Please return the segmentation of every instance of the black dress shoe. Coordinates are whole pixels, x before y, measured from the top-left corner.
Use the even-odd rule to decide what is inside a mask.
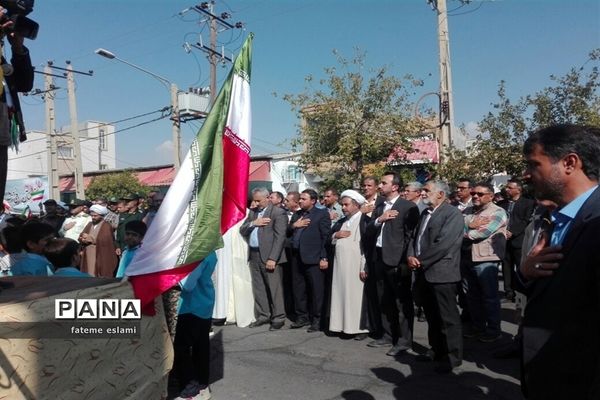
[[[319,324],[312,324],[307,330],[308,333],[317,332],[321,331],[320,330],[320,328]]]
[[[266,324],[270,321],[266,320],[262,320],[260,319],[253,322],[249,325],[249,328],[255,328]]]
[[[368,334],[366,333],[359,333],[361,334],[357,334],[354,336],[354,340],[361,341],[366,339],[367,337],[368,339]]]
[[[299,320],[290,325],[291,330],[292,329],[298,329],[309,325],[309,322],[306,320]]]
[[[281,323],[272,323],[269,329],[271,331],[279,330],[284,326],[284,322],[279,322]]]

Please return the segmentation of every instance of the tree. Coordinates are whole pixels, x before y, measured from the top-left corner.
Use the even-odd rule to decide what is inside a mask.
[[[569,123],[600,126],[600,75],[598,65],[600,58],[600,48],[590,52],[588,61],[581,68],[573,68],[562,77],[550,76],[551,80],[556,83],[533,94],[522,97],[516,101],[511,101],[506,94],[506,83],[501,80],[498,91],[498,100],[492,104],[494,111],[489,112],[478,124],[479,132],[472,146],[466,151],[451,149],[445,154],[444,163],[438,170],[438,174],[454,183],[460,176],[467,176],[479,180],[485,179],[496,173],[505,173],[515,176],[520,176],[524,169],[524,161],[522,155],[522,147],[528,133],[552,124]]]
[[[125,172],[107,174],[95,177],[89,185],[85,192],[87,199],[104,198],[109,199],[113,197],[120,198],[130,193],[138,193],[142,196],[144,196],[148,193],[150,189],[148,186],[141,184],[133,173],[129,171],[123,171]]]
[[[365,54],[357,52],[353,59],[347,60],[334,51],[341,72],[335,67],[325,68],[325,78],[318,81],[318,88],[310,87],[315,82],[312,76],[306,76],[307,86],[304,92],[296,95],[286,94],[284,98],[301,120],[298,135],[292,142],[294,149],[303,151],[300,160],[301,166],[321,176],[325,185],[345,188],[359,185],[364,173],[365,165],[374,165],[385,160],[396,146],[408,146],[408,139],[410,135],[423,129],[420,122],[412,117],[413,105],[409,100],[414,93],[410,90],[423,83],[408,76],[401,79],[388,75],[385,66],[374,70],[365,70]]]

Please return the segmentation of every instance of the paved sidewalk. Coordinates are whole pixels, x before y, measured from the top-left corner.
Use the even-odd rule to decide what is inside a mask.
[[[448,399],[474,400],[481,399],[522,400],[519,383],[519,363],[518,359],[498,360],[493,358],[492,353],[507,344],[511,337],[516,331],[516,325],[508,322],[513,319],[514,303],[503,304],[503,340],[492,344],[484,344],[472,339],[465,339],[464,363],[458,374],[440,375],[433,371],[433,364],[415,361],[413,355],[404,355],[394,358],[385,355],[386,349],[374,349],[366,346],[369,340],[359,341],[330,336],[323,333],[307,333],[304,329],[298,330],[283,329],[279,331],[268,332],[268,325],[253,329],[231,326],[215,327],[216,334],[212,339],[212,393],[215,400],[252,399],[270,400],[289,399],[421,399],[425,400]],[[415,322],[415,351],[422,352],[426,351],[426,323]]]

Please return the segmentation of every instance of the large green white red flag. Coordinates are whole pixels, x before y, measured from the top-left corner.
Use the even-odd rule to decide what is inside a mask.
[[[202,127],[199,131],[140,247],[125,272],[133,286],[135,294],[141,300],[142,306],[147,311],[155,298],[187,276],[210,253],[223,246],[222,235],[245,216],[247,198],[250,155],[251,117],[250,89],[252,33],[246,40]]]

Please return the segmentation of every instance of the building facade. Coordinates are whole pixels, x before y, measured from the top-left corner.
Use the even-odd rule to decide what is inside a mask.
[[[115,169],[116,163],[115,126],[106,123],[94,121],[88,121],[79,125],[80,145],[81,149],[82,167],[84,172]],[[48,158],[50,154],[48,137],[46,132],[36,131],[30,131],[27,135],[27,141],[20,143],[18,152],[9,149],[8,174],[7,180],[21,179],[48,175]],[[72,174],[74,170],[74,160],[73,141],[69,134],[70,127],[65,127],[55,134],[57,145],[57,163],[58,175]]]

